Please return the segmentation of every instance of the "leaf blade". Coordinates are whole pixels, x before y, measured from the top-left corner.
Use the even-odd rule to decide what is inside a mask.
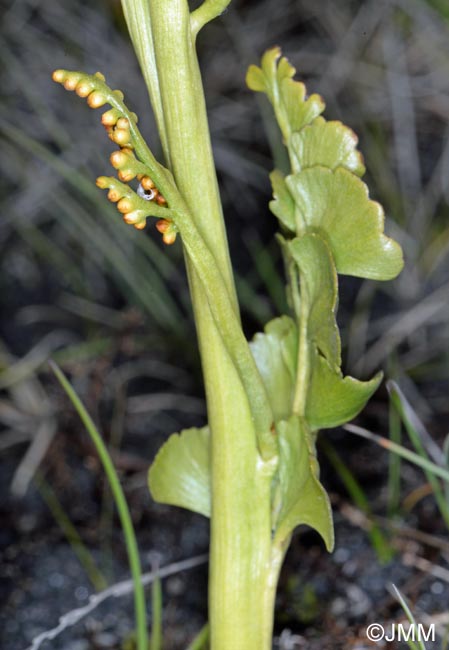
[[[264,333],[257,333],[250,343],[250,348],[263,381],[265,385],[275,421],[288,418],[291,412],[291,408],[296,370],[295,364],[297,355],[297,338],[296,327],[292,319],[287,316],[283,316],[269,322],[264,329]]]
[[[379,280],[387,280],[396,277],[403,266],[402,251],[398,244],[383,233],[384,215],[382,207],[377,203],[369,199],[366,185],[357,177],[343,168],[338,168],[334,172],[324,167],[312,167],[286,178],[286,183],[306,224],[306,228],[320,233],[329,243],[338,273]]]
[[[277,423],[280,453],[279,486],[281,505],[277,519],[273,543],[278,544],[285,540],[296,527],[303,524],[307,525],[319,533],[329,551],[333,550],[334,536],[331,508],[327,494],[317,477],[317,468],[314,450],[309,449],[308,436],[305,423],[294,415],[289,420]]]
[[[150,491],[154,500],[158,502],[177,506],[188,509],[208,517],[211,509],[209,457],[209,430],[207,426],[200,429],[193,428],[172,434],[159,451],[149,471],[148,478]]]

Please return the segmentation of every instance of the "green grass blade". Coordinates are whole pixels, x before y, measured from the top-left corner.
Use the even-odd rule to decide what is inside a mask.
[[[443,451],[445,462],[446,467],[449,469],[449,434],[448,434],[445,439],[443,446]],[[449,504],[449,484],[445,482],[444,487],[445,497],[448,504]]]
[[[320,445],[328,459],[339,476],[352,500],[356,505],[371,521],[371,526],[368,532],[370,540],[380,562],[385,563],[389,562],[392,558],[394,553],[387,540],[377,524],[372,521],[372,514],[367,497],[356,479],[330,443],[321,439]]]
[[[258,238],[257,233],[248,240],[247,247],[255,268],[269,295],[278,314],[288,313],[288,307],[285,296],[285,289],[283,279],[276,267],[276,255],[279,257],[278,249],[271,245],[264,246]]]
[[[449,21],[449,8],[445,0],[421,0],[422,4],[426,4],[436,11],[440,15],[443,20]]]
[[[50,485],[43,477],[38,471],[34,480],[40,495],[46,504],[55,520],[61,529],[70,544],[80,563],[84,569],[89,580],[96,591],[101,591],[107,587],[107,581],[97,566],[91,554],[85,545],[77,530],[68,516]]]
[[[394,584],[391,584],[397,598],[401,605],[411,626],[413,626],[415,630],[419,628],[418,627],[415,617],[409,607],[407,602],[404,597],[398,589]],[[418,642],[416,643],[411,640],[407,640],[408,645],[411,650],[426,650],[426,647],[419,634]]]
[[[400,503],[401,461],[401,457],[397,454],[389,454],[388,492],[388,514],[391,518],[397,512]],[[389,403],[389,428],[391,441],[397,444],[401,444],[401,421],[399,415],[391,402]]]
[[[57,274],[60,274],[73,289],[75,291],[82,294],[86,293],[86,279],[79,267],[59,246],[55,245],[55,241],[46,235],[42,227],[38,228],[31,222],[24,223],[21,219],[14,220],[14,227],[18,233],[30,248],[42,260],[51,265],[55,270]]]
[[[54,362],[50,361],[50,366],[63,389],[67,395],[89,434],[100,458],[114,497],[124,534],[130,568],[134,586],[134,592],[135,614],[137,634],[137,650],[148,650],[148,637],[146,623],[146,610],[144,590],[141,580],[142,572],[135,533],[126,499],[117,474],[110,456],[101,436],[93,421],[78,396],[61,370]]]
[[[243,274],[236,274],[236,282],[237,290],[240,301],[241,304],[249,315],[262,327],[270,320],[274,317],[271,309],[267,302],[259,296],[253,286],[253,284],[248,278],[243,276]]]
[[[418,455],[429,462],[431,462],[429,457],[423,444],[415,422],[419,424],[419,420],[416,414],[398,387],[394,382],[391,381],[386,384],[390,395],[390,399],[401,418]],[[436,502],[447,527],[449,528],[449,507],[442,488],[437,477],[431,468],[423,468],[428,481],[432,488]]]
[[[189,645],[186,650],[206,650],[209,637],[209,625],[205,624]]]
[[[161,581],[158,573],[157,573],[152,585],[152,626],[150,644],[150,650],[162,650],[162,594]]]
[[[432,473],[447,482],[449,482],[449,470],[439,466],[423,457],[398,444],[392,442],[388,439],[356,425],[349,424],[342,427],[348,431],[373,442],[393,453],[397,454],[402,458]]]
[[[116,342],[113,337],[97,337],[90,340],[66,346],[54,352],[53,357],[58,364],[62,364],[73,361],[81,362],[82,361],[88,361],[101,355],[110,353],[114,348]]]

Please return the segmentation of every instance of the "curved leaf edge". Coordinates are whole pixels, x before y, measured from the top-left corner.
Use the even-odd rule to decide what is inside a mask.
[[[209,518],[211,510],[210,464],[210,439],[209,428],[206,426],[202,428],[192,428],[171,434],[159,450],[148,472],[148,483],[151,495],[156,502],[181,507],[203,515]]]

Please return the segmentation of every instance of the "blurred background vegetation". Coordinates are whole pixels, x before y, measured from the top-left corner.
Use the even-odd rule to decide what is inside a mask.
[[[40,581],[23,557],[23,539],[31,534],[38,546],[27,550],[36,563],[76,525],[85,541],[71,547],[85,550],[84,543],[98,553],[106,583],[113,578],[114,556],[124,557],[119,534],[113,527],[112,506],[93,449],[45,365],[50,356],[61,364],[107,438],[124,481],[144,550],[159,548],[165,561],[207,548],[207,525],[191,514],[174,514],[173,531],[161,530],[161,521],[170,510],[155,511],[146,492],[146,469],[157,448],[170,432],[204,422],[206,412],[180,243],[166,250],[152,225],[142,233],[126,226],[93,182],[98,175],[111,173],[108,158],[112,148],[95,113],[50,80],[54,67],[104,72],[109,83],[123,90],[129,106],[139,114],[143,132],[157,154],[159,146],[145,88],[129,41],[118,1],[2,0],[1,36],[0,175],[0,451],[2,455],[2,546],[15,550],[6,552],[8,607],[25,612],[38,596],[22,586],[21,580]],[[250,338],[270,318],[286,311],[280,254],[274,238],[275,222],[267,207],[270,196],[268,171],[285,160],[268,105],[245,89],[245,70],[268,47],[279,44],[311,91],[324,95],[327,119],[340,119],[359,135],[372,197],[385,205],[387,231],[403,245],[407,266],[398,280],[384,284],[343,278],[339,316],[347,371],[363,379],[380,367],[396,380],[423,424],[424,447],[436,463],[445,465],[443,443],[449,428],[449,9],[445,0],[233,0],[230,9],[201,33],[198,44],[218,175],[246,332]],[[390,499],[391,511],[405,511],[400,495],[415,494],[410,510],[432,491],[418,470],[390,466],[390,491],[386,497],[388,457],[377,448],[338,430],[328,436],[358,482],[353,498],[360,487],[374,510]],[[400,429],[397,413],[389,411],[387,393],[381,389],[358,422],[384,435]],[[37,613],[24,633],[21,613],[5,632],[10,647],[22,647],[39,629]],[[352,488],[332,449],[326,448],[330,489],[342,489],[328,468],[333,466],[347,490]],[[402,479],[401,492],[396,500],[390,495]],[[56,611],[64,612],[72,602],[69,596]],[[205,605],[204,577],[198,599]],[[177,520],[188,532],[181,539]],[[40,625],[51,628],[53,616]],[[422,521],[406,519],[418,529]]]

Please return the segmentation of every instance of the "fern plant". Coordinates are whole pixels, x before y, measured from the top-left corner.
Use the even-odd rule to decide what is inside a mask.
[[[393,279],[402,268],[401,247],[385,235],[382,206],[369,199],[367,188],[360,178],[365,170],[354,133],[339,122],[323,119],[324,102],[316,93],[308,97],[304,85],[294,80],[295,70],[276,47],[262,57],[261,67],[251,66],[246,79],[250,88],[268,95],[290,159],[291,173],[285,177],[278,171],[272,172],[273,198],[269,207],[280,223],[279,243],[284,256],[291,313],[272,321],[248,343],[242,331],[214,170],[202,88],[195,51],[195,39],[200,29],[223,10],[230,0],[207,0],[191,14],[186,0],[122,0],[131,37],[147,84],[165,156],[165,164],[157,161],[139,131],[137,116],[127,108],[122,92],[110,89],[102,75],[56,70],[53,79],[86,98],[90,107],[110,106],[101,119],[112,141],[119,147],[110,157],[119,178],[100,176],[96,185],[106,190],[127,223],[143,230],[148,217],[155,217],[164,242],[172,245],[179,234],[184,250],[203,367],[208,410],[209,426],[173,434],[160,450],[149,472],[149,487],[155,501],[187,508],[211,518],[209,605],[211,650],[268,650],[272,642],[274,601],[279,572],[294,529],[304,523],[319,532],[330,552],[334,543],[332,517],[328,497],[320,481],[315,445],[318,430],[337,426],[355,417],[380,383],[380,373],[366,383],[342,374],[340,340],[336,319],[339,273],[378,280]]]

